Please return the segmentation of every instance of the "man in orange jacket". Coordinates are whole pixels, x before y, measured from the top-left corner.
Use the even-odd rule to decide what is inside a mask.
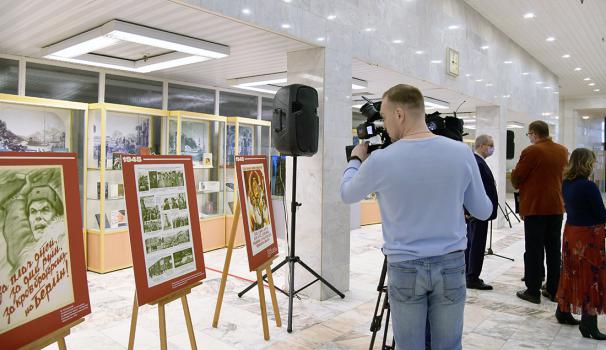
[[[520,214],[524,219],[525,243],[524,265],[526,290],[519,291],[515,294],[522,299],[539,305],[544,254],[546,258],[547,270],[546,290],[542,294],[551,299],[555,297],[559,280],[561,257],[561,247],[560,238],[564,208],[562,194],[562,178],[564,169],[567,164],[568,152],[566,147],[553,142],[549,134],[548,125],[542,121],[534,121],[529,126],[527,134],[532,144],[523,150],[519,160],[511,176],[512,186],[520,191]]]

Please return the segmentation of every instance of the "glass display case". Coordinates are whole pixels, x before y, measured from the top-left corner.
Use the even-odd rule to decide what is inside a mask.
[[[227,118],[219,116],[185,111],[171,111],[168,119],[167,140],[167,154],[191,155],[193,161],[194,175],[203,245],[205,251],[225,247],[225,182],[226,126]]]
[[[124,154],[160,154],[164,139],[162,131],[169,112],[162,110],[105,103],[89,105],[88,122],[86,131],[87,143],[85,152],[87,161],[86,190],[85,188],[87,206],[86,223],[88,242],[88,270],[103,273],[127,267],[132,265],[124,189],[120,156]]]
[[[230,234],[233,218],[233,213],[236,196],[236,191],[235,156],[240,155],[265,155],[271,161],[271,122],[267,121],[247,118],[235,117],[227,117],[226,144],[226,162],[225,166],[226,172],[225,197],[226,231],[226,235]],[[236,235],[235,246],[240,246],[245,244],[243,233],[242,221],[240,220],[238,224],[238,230]],[[272,177],[270,164],[268,164],[268,169],[270,178]]]
[[[7,94],[0,94],[0,151],[35,152],[72,152],[77,154],[79,182],[82,206],[83,224],[86,228],[86,203],[84,196],[86,159],[84,155],[86,123],[89,104]]]

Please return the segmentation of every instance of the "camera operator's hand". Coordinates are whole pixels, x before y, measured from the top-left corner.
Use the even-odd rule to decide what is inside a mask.
[[[368,156],[368,142],[362,142],[355,146],[351,153],[352,157],[356,156],[357,157],[362,161],[364,161]]]

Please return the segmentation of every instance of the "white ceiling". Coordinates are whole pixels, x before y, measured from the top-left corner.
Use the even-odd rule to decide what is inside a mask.
[[[561,96],[581,96],[602,94],[606,93],[606,41],[606,0],[585,0],[583,5],[580,0],[464,0],[518,44],[546,66],[560,78]],[[537,16],[532,19],[525,19],[523,15],[530,12]],[[546,38],[552,36],[557,39],[547,43]],[[581,67],[583,71],[573,71],[577,67]],[[571,58],[561,58],[568,53]],[[591,81],[583,81],[587,77],[591,77]],[[598,87],[601,92],[593,92]],[[588,86],[592,81],[595,86]]]
[[[490,104],[484,101],[461,94],[455,91],[443,88],[422,80],[408,77],[399,73],[376,65],[372,65],[356,59],[354,59],[352,65],[352,71],[354,77],[368,81],[368,89],[353,92],[357,95],[364,90],[370,93],[363,95],[369,98],[376,98],[380,99],[384,91],[397,84],[403,83],[415,86],[419,88],[425,96],[431,97],[440,100],[449,102],[451,108],[447,110],[438,110],[442,113],[446,113],[454,111],[463,101],[467,101],[459,108],[459,112],[475,112],[475,108],[480,105],[485,106]],[[354,101],[362,99],[361,97],[353,96]]]
[[[231,52],[230,57],[160,71],[148,74],[148,76],[205,85],[227,87],[226,79],[286,70],[286,52],[313,47],[305,43],[177,3],[165,0],[107,0],[101,1],[63,0],[59,1],[37,0],[26,1],[2,1],[0,5],[0,53],[40,58],[41,48],[101,25],[113,19],[119,19],[230,46]],[[106,54],[116,54],[133,59],[139,58],[156,50],[147,46],[131,44],[127,47],[121,46],[106,50]]]

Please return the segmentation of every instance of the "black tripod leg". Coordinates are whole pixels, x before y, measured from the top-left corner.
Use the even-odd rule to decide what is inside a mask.
[[[297,262],[301,264],[303,267],[324,284],[329,287],[329,288],[343,299],[346,296],[342,293],[312,269],[308,266],[303,262],[303,261],[299,260]]]
[[[500,210],[504,216],[510,227],[511,229],[512,227],[512,225],[510,219],[508,215],[503,209],[499,203],[498,206]]]
[[[292,316],[293,312],[294,284],[294,272],[295,274],[294,267],[295,262],[294,260],[290,260],[288,261],[289,265],[289,291],[288,296],[289,300],[288,311],[288,322],[287,331],[288,333],[292,333]]]
[[[257,285],[257,281],[255,281],[239,293],[237,294],[240,298],[250,290],[256,286]],[[277,270],[288,262],[288,259],[286,258],[272,269],[272,274]],[[263,276],[263,278],[264,280],[267,276],[265,273]]]
[[[516,214],[511,208],[507,202],[506,201],[506,205],[510,212],[518,222],[518,223],[522,221],[520,219]]]

